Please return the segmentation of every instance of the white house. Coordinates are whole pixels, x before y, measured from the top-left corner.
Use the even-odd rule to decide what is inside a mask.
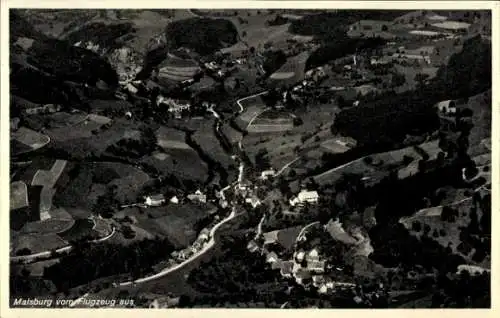
[[[170,202],[174,204],[178,204],[179,203],[179,199],[175,196],[173,196],[170,200]]]
[[[193,201],[198,201],[204,203],[206,203],[207,199],[207,196],[198,189],[194,194],[190,194],[186,197],[190,200]]]
[[[210,230],[209,230],[206,228],[205,228],[201,230],[199,235],[198,238],[199,240],[204,241],[208,240],[209,238]]]
[[[444,100],[446,101],[442,101],[436,104],[435,107],[437,107],[439,112],[446,114],[455,114],[457,111],[456,105],[455,101],[451,100]]]
[[[256,197],[254,196],[250,198],[246,198],[245,201],[247,203],[251,204],[253,208],[254,208],[258,207],[261,203],[259,199]]]
[[[158,194],[156,195],[148,196],[144,197],[145,201],[145,204],[148,206],[160,206],[166,202],[165,198],[162,194]]]
[[[130,83],[129,82],[126,86],[126,88],[130,93],[135,94],[138,92],[138,89]]]
[[[308,251],[310,252],[306,255],[306,260],[309,262],[319,261],[319,253],[317,249],[315,248],[311,249],[313,250]]]
[[[256,242],[252,240],[252,241],[249,242],[247,246],[247,249],[252,253],[256,252],[259,248]]]
[[[296,251],[295,258],[298,262],[302,262],[303,261],[305,256],[305,252],[301,250],[297,252]]]
[[[274,169],[270,169],[268,170],[262,171],[261,174],[261,179],[265,180],[269,178],[269,177],[273,177],[275,174],[276,173]]]
[[[309,261],[307,264],[307,269],[312,272],[321,273],[323,273],[325,270],[325,261]]]
[[[274,263],[278,261],[279,259],[276,253],[275,252],[271,252],[267,254],[266,258],[266,262],[269,263]]]
[[[317,203],[319,199],[319,195],[318,195],[317,191],[311,191],[303,190],[296,196],[298,197],[293,198],[289,201],[291,206],[300,205],[307,203]]]

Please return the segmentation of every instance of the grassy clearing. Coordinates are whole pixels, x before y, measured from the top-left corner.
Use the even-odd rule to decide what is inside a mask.
[[[363,175],[366,181],[372,184],[380,181],[383,177],[388,175],[391,170],[396,169],[398,172],[398,177],[401,179],[408,177],[418,172],[418,161],[423,157],[412,147],[408,147],[397,150],[375,154],[360,158],[338,167],[315,176],[314,179],[319,185],[334,184],[346,173],[351,173]],[[431,160],[437,158],[437,155],[440,150],[438,146],[438,141],[432,141],[421,144],[420,148],[426,152]],[[403,161],[405,156],[412,158],[412,161],[406,166]],[[298,188],[298,183],[292,181],[291,188]],[[301,168],[304,163],[299,161],[295,167]],[[366,160],[365,157],[371,157],[371,164]]]
[[[116,199],[121,203],[129,203],[136,202],[139,194],[145,184],[151,179],[147,174],[137,169],[131,169],[130,174],[124,177],[117,179],[113,180],[109,185],[116,185]]]
[[[48,135],[55,141],[66,141],[74,139],[83,138],[89,138],[93,136],[93,132],[99,130],[104,124],[106,117],[102,116],[98,117],[93,116],[86,119],[75,124],[71,126],[62,127],[51,129],[47,131]]]
[[[352,148],[350,147],[344,142],[339,138],[332,138],[321,143],[321,147],[328,151],[328,152],[335,153],[342,153],[347,151]]]
[[[71,219],[70,220],[58,219],[51,218],[43,221],[39,221],[26,223],[20,231],[21,234],[50,234],[54,233],[55,234],[63,232],[67,230],[72,227],[75,221]]]
[[[469,154],[472,156],[491,152],[482,140],[485,140],[487,145],[487,139],[491,139],[492,108],[491,105],[491,90],[486,92],[469,98],[467,105],[473,112],[472,121],[474,125],[469,136],[469,145],[470,143]]]
[[[162,126],[156,131],[156,135],[158,140],[158,145],[166,151],[170,149],[191,149],[189,145],[186,144],[185,139],[185,133],[181,131],[168,127]]]
[[[235,144],[239,142],[241,139],[242,135],[243,134],[238,131],[230,126],[229,124],[225,123],[224,123],[221,128],[221,130],[224,135],[228,140],[231,144]]]
[[[307,59],[310,57],[310,53],[306,51],[299,54],[295,56],[288,58],[286,63],[277,71],[270,76],[270,80],[278,81],[283,80],[288,82],[286,83],[292,84],[303,80],[304,78]]]
[[[211,158],[216,162],[220,163],[226,170],[229,169],[235,168],[233,159],[228,155],[221,145],[219,141],[215,135],[213,125],[213,121],[211,120],[205,122],[203,126],[193,134],[193,139],[196,144],[200,147],[205,154]]]
[[[141,163],[145,164],[154,168],[161,173],[168,174],[173,174],[183,179],[195,180],[204,182],[208,177],[208,166],[199,156],[196,151],[191,149],[183,150],[176,149],[174,150],[170,149],[168,153],[162,152],[156,152],[149,156],[141,159]]]
[[[178,248],[183,248],[189,246],[195,239],[197,234],[195,227],[196,223],[203,219],[208,215],[204,208],[200,206],[188,203],[189,204],[170,204],[165,207],[142,209],[135,208],[123,210],[116,217],[130,216],[137,220],[136,227],[143,229],[151,235],[157,235],[161,237],[166,237]]]
[[[73,114],[65,112],[57,112],[52,114],[48,114],[44,116],[48,122],[48,127],[55,128],[65,127],[69,126],[73,126],[84,121],[88,116],[87,114],[79,113]]]
[[[254,124],[250,125],[247,129],[249,133],[265,133],[282,132],[289,131],[293,128],[293,124],[289,123],[291,124]]]
[[[12,242],[13,250],[13,255],[17,251],[25,248],[29,249],[32,253],[36,253],[59,248],[66,246],[67,242],[57,235],[52,233],[50,234],[34,234],[20,235]]]
[[[16,140],[17,142],[22,144],[28,147],[31,151],[39,149],[46,145],[50,142],[50,138],[48,136],[39,133],[35,131],[24,127],[21,127],[11,135],[12,139]],[[18,155],[19,153],[13,153]]]
[[[13,210],[21,208],[26,207],[29,205],[28,198],[28,194],[27,187],[25,183],[21,181],[19,181],[11,183],[10,188],[10,210]]]
[[[73,226],[66,231],[57,234],[62,238],[68,241],[78,240],[90,236],[88,235],[93,235],[97,236],[97,232],[93,230],[94,222],[88,219],[79,219],[74,222]]]
[[[429,235],[432,235],[433,239],[441,245],[445,247],[450,246],[454,253],[461,255],[466,259],[470,261],[474,252],[472,248],[466,252],[457,247],[461,244],[460,233],[462,227],[467,227],[471,221],[470,215],[470,211],[474,204],[472,198],[467,198],[459,203],[448,205],[458,212],[458,216],[454,222],[450,222],[441,220],[442,207],[434,207],[421,210],[412,216],[400,219],[400,222],[409,230],[411,234],[417,237],[421,237],[425,233],[422,229],[426,226],[430,227]],[[418,232],[413,226],[414,222],[418,222],[421,224],[421,228]],[[433,232],[437,232],[439,235],[435,236]]]

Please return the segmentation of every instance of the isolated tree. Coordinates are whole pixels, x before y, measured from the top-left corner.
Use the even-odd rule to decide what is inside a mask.
[[[386,32],[388,31],[388,29],[387,25],[384,24],[383,26],[382,24],[381,31]]]

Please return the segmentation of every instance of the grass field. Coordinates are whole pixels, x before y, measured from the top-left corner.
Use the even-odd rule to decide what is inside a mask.
[[[295,56],[288,58],[286,63],[278,70],[270,76],[270,80],[281,82],[284,82],[290,85],[303,80],[305,75],[305,71],[306,63],[310,55],[310,53],[306,51],[299,54]]]
[[[67,242],[57,235],[52,233],[53,234],[32,234],[20,235],[12,242],[13,248],[13,255],[17,251],[24,248],[28,248],[32,253],[36,253],[59,248],[66,246]]]
[[[193,135],[193,139],[196,144],[200,147],[205,154],[211,158],[216,162],[220,163],[225,169],[230,169],[235,168],[235,164],[232,158],[226,152],[221,145],[215,134],[213,126],[213,121],[206,121]]]
[[[88,115],[83,113],[77,113],[73,114],[65,112],[56,112],[56,113],[44,115],[44,116],[48,122],[48,126],[52,128],[60,128],[69,126],[73,126],[84,121],[88,118]]]
[[[293,119],[290,113],[280,112],[269,110],[263,112],[254,119],[247,129],[247,131],[250,133],[280,132],[291,130],[294,128],[293,123]]]
[[[17,182],[12,182],[10,186],[10,210],[13,210],[21,208],[26,207],[29,205],[28,199],[28,195],[27,186],[24,182],[20,181],[15,181]]]
[[[21,234],[57,234],[65,231],[72,227],[75,221],[71,219],[58,219],[52,218],[43,221],[39,221],[26,223],[20,231]]]
[[[332,153],[342,153],[347,151],[352,148],[350,141],[342,140],[344,138],[338,137],[340,138],[335,138],[329,139],[321,143],[321,147],[326,150]]]
[[[156,131],[156,135],[158,140],[158,145],[166,151],[170,149],[191,149],[189,145],[186,144],[185,139],[185,133],[181,131],[168,127],[162,126]]]
[[[13,155],[19,154],[24,152],[36,150],[42,148],[50,142],[50,137],[39,133],[35,131],[21,126],[18,130],[11,134],[11,138],[17,142],[27,147],[23,152],[23,150],[13,153]]]
[[[380,37],[386,39],[393,39],[395,36],[393,32],[399,31],[403,28],[399,25],[394,25],[392,21],[374,20],[360,20],[350,26],[350,30],[346,33],[350,37]],[[382,31],[384,27],[388,27],[386,31]]]
[[[133,208],[122,210],[115,216],[119,218],[126,216],[134,217],[138,221],[135,226],[144,230],[151,235],[157,235],[161,237],[167,237],[178,249],[186,247],[195,240],[197,234],[194,227],[197,222],[208,216],[208,214],[202,206],[188,203],[179,205],[171,204],[164,207],[150,208],[145,209]]]
[[[488,141],[491,137],[492,114],[491,99],[491,90],[484,93],[469,98],[467,105],[473,112],[472,121],[474,125],[471,131],[469,139],[469,154],[472,156],[491,152],[487,145]]]
[[[93,132],[98,130],[104,125],[112,121],[109,118],[102,116],[95,115],[91,116],[89,115],[86,119],[78,121],[78,122],[74,119],[75,124],[57,128],[54,128],[47,131],[48,135],[55,141],[64,141],[81,138],[89,138],[93,136]],[[80,119],[80,116],[76,118]]]
[[[121,203],[133,203],[137,201],[140,192],[145,184],[151,179],[149,175],[138,169],[129,166],[129,173],[125,176],[114,180],[109,183],[108,186],[116,186],[116,194],[115,198]]]
[[[71,241],[80,239],[88,236],[93,235],[97,236],[97,232],[93,230],[94,222],[88,219],[77,219],[74,223],[72,227],[67,230],[63,232],[58,234],[62,238],[67,241]]]
[[[238,143],[241,139],[242,135],[243,134],[238,131],[230,126],[229,124],[225,123],[221,126],[221,131],[231,144],[235,144]]]
[[[153,167],[161,173],[166,174],[172,173],[182,179],[187,179],[191,180],[204,181],[208,178],[208,166],[199,156],[195,150],[191,149],[182,150],[176,149],[171,149],[167,152],[155,152],[150,156],[141,159],[141,163]]]
[[[67,161],[65,160],[56,160],[53,166],[48,170],[38,170],[35,174],[31,183],[33,186],[37,185],[51,188],[54,186],[66,167]]]
[[[360,158],[338,167],[315,176],[314,179],[319,185],[334,184],[341,178],[344,173],[352,173],[362,175],[368,183],[373,184],[379,182],[383,177],[387,176],[392,169],[397,169],[399,178],[403,179],[418,172],[418,161],[422,158],[418,152],[412,147],[407,147],[397,150],[374,154],[366,157],[371,157],[372,163],[368,163],[364,158]],[[438,146],[438,140],[419,145],[428,155],[430,160],[434,160],[440,150]],[[403,164],[404,155],[414,159],[408,166]],[[292,167],[299,169],[305,164],[299,161]],[[298,189],[298,183],[295,181],[291,183],[292,189]]]
[[[424,234],[422,230],[418,232],[412,229],[412,225],[414,221],[419,221],[423,229],[424,225],[429,225],[430,229],[429,235],[433,234],[434,230],[439,231],[443,230],[445,234],[432,238],[445,247],[449,246],[449,242],[454,253],[460,254],[467,259],[470,259],[470,255],[461,253],[457,248],[461,241],[460,236],[461,227],[467,227],[470,222],[469,212],[473,205],[472,199],[468,199],[456,204],[449,205],[454,209],[458,211],[458,218],[453,222],[442,221],[441,219],[442,207],[434,207],[421,210],[409,217],[403,218],[399,221],[414,235],[418,237]]]

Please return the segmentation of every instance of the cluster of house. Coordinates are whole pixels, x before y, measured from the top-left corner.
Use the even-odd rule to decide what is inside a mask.
[[[319,67],[309,70],[305,73],[305,79],[309,79],[315,82],[318,82],[327,77],[324,67],[320,66]]]
[[[175,251],[171,253],[171,256],[178,261],[183,261],[187,259],[192,256],[192,255],[197,253],[209,242],[210,238],[210,230],[207,228],[203,228],[205,229],[201,230],[198,236],[194,242],[189,247],[179,251]]]
[[[25,111],[25,113],[29,115],[42,114],[53,113],[57,112],[61,110],[61,106],[60,105],[50,104],[47,104],[36,107],[26,108]]]
[[[236,193],[238,194],[245,199],[245,203],[249,204],[254,208],[255,208],[261,205],[261,203],[260,199],[256,196],[256,191],[258,187],[257,185],[253,185],[253,187],[248,181],[244,180],[244,181],[239,182]]]
[[[331,277],[324,275],[327,268],[330,269],[331,265],[327,265],[325,259],[322,260],[317,249],[313,248],[308,251],[302,250],[295,251],[291,260],[283,260],[274,252],[269,252],[265,247],[260,249],[257,243],[252,240],[247,246],[248,250],[253,253],[260,251],[266,254],[266,262],[270,264],[272,269],[279,270],[281,276],[288,279],[293,279],[296,283],[308,288],[315,288],[318,293],[324,294],[334,292],[339,289],[351,289],[355,287],[355,284],[348,282],[342,282],[334,281]],[[335,268],[341,272],[342,268]]]
[[[164,195],[162,194],[156,194],[154,195],[145,196],[144,199],[144,204],[149,207],[156,207],[164,205],[166,203],[166,199]],[[174,197],[170,198],[169,202],[176,204],[180,203],[179,202],[179,200],[176,196],[172,196]]]
[[[289,200],[289,204],[293,207],[297,206],[300,207],[305,205],[306,204],[314,204],[318,202],[319,198],[317,191],[310,191],[303,189],[303,190]]]
[[[161,95],[160,94],[157,98],[157,104],[160,105],[165,105],[168,107],[168,111],[169,113],[173,113],[176,118],[181,118],[182,116],[182,112],[185,111],[189,111],[191,107],[191,104],[187,101],[176,100],[171,98],[167,98]]]
[[[167,200],[163,194],[157,194],[153,195],[144,196],[144,205],[151,207],[157,207],[166,204]],[[194,202],[207,203],[207,195],[202,192],[199,188],[198,190],[191,194],[188,194],[187,197],[190,201]],[[169,202],[175,204],[179,204],[180,201],[178,197],[174,195],[169,200]]]
[[[456,114],[457,110],[457,106],[455,101],[453,100],[447,100],[439,102],[438,102],[435,106],[439,112],[440,113],[444,115],[449,115]]]

